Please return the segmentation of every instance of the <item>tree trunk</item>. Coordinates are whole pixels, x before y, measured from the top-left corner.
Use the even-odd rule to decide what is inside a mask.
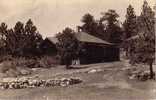
[[[154,79],[154,76],[153,68],[152,64],[154,63],[150,63],[150,79]]]

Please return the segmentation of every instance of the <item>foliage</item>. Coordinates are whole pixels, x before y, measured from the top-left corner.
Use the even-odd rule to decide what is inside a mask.
[[[100,19],[103,21],[107,21],[107,25],[110,26],[108,25],[113,25],[118,23],[117,17],[118,19],[119,15],[115,12],[117,11],[111,9],[109,10],[108,11],[104,13],[100,13],[104,16]]]
[[[106,29],[105,25],[101,19],[97,20],[95,20],[94,16],[88,13],[89,14],[86,14],[83,16],[81,22],[82,20],[83,25],[78,27],[81,29],[82,29],[82,31],[92,35],[96,37],[100,38],[104,40],[107,40],[107,38],[106,34],[107,36],[106,32],[105,27]]]
[[[123,38],[126,42],[126,39],[131,38],[133,36],[137,35],[137,30],[138,32],[137,27],[138,27],[137,22],[137,18],[135,14],[134,9],[130,4],[127,9],[126,19],[125,20],[123,24],[124,32]],[[123,48],[124,48],[126,52],[126,56],[128,57],[131,56],[131,50],[132,52],[131,48],[132,49],[134,45],[132,41],[131,43],[127,44],[128,43],[124,44],[123,43]]]
[[[38,50],[39,45],[42,41],[43,40],[41,35],[37,32],[37,30],[36,26],[34,26],[32,21],[30,20],[32,19],[29,19],[26,24],[25,26],[22,22],[17,22],[13,29],[7,29],[7,25],[4,23],[1,24],[0,29],[1,36],[1,40],[3,44],[0,44],[3,46],[3,50],[5,47],[5,52],[6,54],[10,54],[16,56],[29,56],[34,54],[40,50]]]
[[[93,16],[90,14],[86,14],[83,16],[81,21],[83,22],[83,25],[78,27],[81,29],[82,29],[82,31],[86,32],[92,35],[102,39],[105,40],[106,40],[113,43],[120,43],[121,41],[122,30],[121,27],[120,28],[117,18],[120,16],[114,11],[116,10],[108,10],[108,12],[102,13],[102,17],[98,20],[95,20],[94,16]]]
[[[57,34],[56,37],[58,38],[59,42],[58,44],[59,54],[62,58],[60,59],[65,60],[67,60],[74,59],[78,54],[80,47],[79,49],[79,45],[78,41],[75,36],[76,33],[71,29],[69,28],[65,28],[62,32]],[[66,56],[67,54],[71,56],[69,57],[66,58]],[[63,60],[62,62],[64,62]],[[68,58],[70,59],[67,59]]]
[[[5,23],[1,23],[0,28],[0,55],[4,54],[5,52],[5,45],[6,47],[5,39],[6,39],[5,35],[7,32],[7,25]]]
[[[99,36],[98,29],[98,23],[99,22],[95,21],[94,16],[92,16],[92,15],[88,13],[89,14],[86,14],[83,16],[81,22],[82,20],[83,25],[81,27],[82,31],[86,32],[94,36],[98,36],[97,37]]]
[[[116,12],[115,10],[109,10],[106,12],[101,14],[103,15],[100,20],[102,21],[100,22],[105,22],[106,31],[107,35],[107,39],[109,42],[116,43],[121,43],[122,37],[122,30],[119,24],[118,18],[119,16]]]
[[[137,33],[137,19],[135,14],[134,9],[130,4],[127,9],[126,19],[123,25],[124,27],[125,34],[124,38],[126,39],[136,35]]]
[[[139,31],[143,32],[143,36],[142,34],[138,39],[136,43],[135,41],[135,49],[133,51],[133,55],[131,59],[134,63],[145,63],[149,65],[150,65],[151,78],[153,78],[153,70],[152,65],[155,58],[155,31],[154,27],[155,23],[154,13],[146,1],[145,1],[143,5],[143,7],[141,15],[139,17],[139,25],[141,25],[141,27]]]

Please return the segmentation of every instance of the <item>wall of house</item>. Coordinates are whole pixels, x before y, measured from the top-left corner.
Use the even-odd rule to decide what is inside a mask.
[[[81,53],[80,54],[80,63],[83,64],[99,63],[103,62],[107,62],[116,61],[120,60],[119,53],[119,48],[110,46],[101,46],[93,44],[87,44],[82,48],[86,50],[85,51]]]
[[[57,52],[56,45],[49,41],[50,40],[45,40],[41,45],[42,50],[44,55],[48,55],[53,56],[57,54]]]

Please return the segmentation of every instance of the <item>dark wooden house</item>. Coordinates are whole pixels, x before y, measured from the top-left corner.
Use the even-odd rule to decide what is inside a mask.
[[[119,47],[112,43],[110,43],[84,32],[79,32],[75,34],[75,36],[79,42],[79,44],[80,44],[82,48],[80,50],[80,54],[79,52],[78,59],[76,59],[80,61],[77,61],[81,64],[85,64],[98,63],[106,62],[119,61],[120,59],[119,54],[120,50],[119,52]],[[56,45],[58,41],[58,39],[54,37],[48,37],[50,38],[46,38],[42,44],[42,47],[45,54],[50,55],[56,55],[58,51],[56,47]]]
[[[58,39],[54,37],[49,37],[45,38],[45,39],[40,46],[41,46],[41,47],[43,54],[53,56],[57,55],[58,50],[57,49],[56,45],[58,41]]]
[[[76,37],[82,46],[82,48],[79,56],[80,64],[84,64],[99,63],[104,62],[119,61],[120,59],[120,51],[118,46],[112,43],[110,43],[108,42],[91,35],[84,32],[78,32],[76,35]]]

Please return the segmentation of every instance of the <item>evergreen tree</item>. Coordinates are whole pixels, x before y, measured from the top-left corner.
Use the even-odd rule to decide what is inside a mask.
[[[122,30],[119,24],[118,18],[119,16],[116,12],[115,10],[109,10],[106,12],[101,14],[103,15],[101,19],[101,21],[106,23],[105,26],[106,24],[105,28],[106,26],[106,31],[107,39],[109,42],[116,43],[121,43]]]
[[[7,30],[7,25],[4,23],[1,24],[0,28],[0,32],[2,36],[2,38],[5,44],[5,49],[8,55],[9,54],[15,56],[22,56],[37,55],[36,53],[38,52],[39,46],[42,41],[43,40],[41,35],[37,32],[37,30],[36,26],[34,26],[32,21],[29,19],[26,24],[27,25],[23,25],[25,24],[19,21],[15,24],[14,28],[8,29]]]
[[[134,9],[130,4],[127,9],[126,19],[123,25],[124,26],[125,36],[124,38],[126,39],[131,37],[132,36],[136,35],[137,33],[137,21],[136,16],[134,10]]]
[[[152,24],[154,23],[154,18],[155,14],[153,10],[152,12],[152,8],[149,6],[147,1],[145,0],[143,6],[142,5],[142,10],[141,14],[137,19],[138,24],[139,32],[148,34],[148,30],[146,26],[145,28],[145,24],[143,22],[147,21]]]
[[[124,34],[123,39],[125,40],[133,36],[137,35],[137,19],[135,14],[134,9],[130,4],[127,9],[127,12],[125,21],[123,25],[124,30]],[[124,48],[126,52],[126,56],[128,57],[132,55],[130,54],[133,52],[131,52],[133,48],[134,44],[132,43],[128,43],[130,44],[124,44],[123,47]]]
[[[150,78],[153,79],[154,77],[153,67],[152,65],[154,61],[155,57],[155,27],[154,29],[155,22],[154,13],[148,4],[147,1],[144,1],[144,2],[141,14],[139,17],[139,25],[141,25],[141,27],[139,31],[143,32],[143,36],[142,34],[138,39],[136,43],[135,41],[135,50],[133,52],[134,54],[132,58],[130,59],[135,63],[145,63],[149,65],[150,71]]]
[[[82,31],[90,34],[98,37],[98,35],[99,35],[97,30],[98,26],[98,24],[94,18],[94,16],[92,16],[92,15],[88,13],[89,14],[86,14],[83,16],[81,22],[82,20],[83,25],[81,27]]]
[[[1,23],[0,28],[0,55],[5,55],[7,53],[6,48],[6,39],[5,35],[7,34],[7,29],[8,31],[6,23],[2,22],[4,23]]]
[[[24,26],[24,31],[25,31],[23,35],[25,38],[24,39],[25,43],[23,44],[24,46],[24,50],[25,48],[26,52],[33,54],[37,53],[38,54],[40,50],[39,51],[39,46],[43,40],[41,35],[37,30],[37,28],[33,23],[31,19],[29,19],[26,23],[25,28]]]

